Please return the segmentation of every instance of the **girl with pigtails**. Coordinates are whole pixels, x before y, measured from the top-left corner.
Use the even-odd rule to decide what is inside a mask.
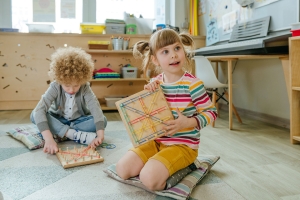
[[[171,110],[175,120],[166,121],[164,129],[166,131],[166,135],[135,148],[132,148],[117,162],[116,167],[117,174],[123,179],[127,179],[138,175],[142,183],[150,190],[155,191],[167,189],[166,180],[173,174],[179,170],[188,167],[194,170],[197,166],[198,149],[200,142],[200,130],[215,120],[217,116],[216,108],[213,105],[205,89],[202,81],[190,73],[192,67],[192,63],[191,59],[194,48],[194,42],[190,35],[183,33],[179,34],[175,31],[171,29],[163,29],[154,33],[151,37],[149,42],[145,41],[138,42],[134,45],[133,54],[136,58],[143,58],[143,71],[146,72],[149,67],[154,67],[158,75],[150,80],[150,83],[144,86],[144,89],[154,91],[160,86],[164,94]]]

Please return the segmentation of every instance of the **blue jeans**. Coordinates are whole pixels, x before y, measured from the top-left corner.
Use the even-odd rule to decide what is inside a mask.
[[[93,117],[92,115],[84,116],[82,116],[76,119],[70,121],[64,118],[65,117],[60,117],[57,115],[47,112],[46,116],[48,121],[48,125],[51,132],[51,133],[63,138],[68,130],[71,128],[71,129],[75,129],[80,131],[91,132],[96,132],[96,128]],[[33,116],[33,112],[32,111],[30,118],[31,122],[35,124],[36,124]],[[105,128],[107,124],[107,120],[105,116],[104,117],[104,124]]]

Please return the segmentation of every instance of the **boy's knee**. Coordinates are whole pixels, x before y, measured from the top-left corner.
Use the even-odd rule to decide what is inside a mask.
[[[107,124],[107,119],[104,115],[104,128],[106,128]]]
[[[34,124],[35,124],[34,115],[34,111],[32,111],[30,117],[31,122]]]

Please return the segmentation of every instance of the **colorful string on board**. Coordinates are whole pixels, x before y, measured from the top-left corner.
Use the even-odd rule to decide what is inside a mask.
[[[92,159],[93,157],[98,158],[100,158],[100,154],[96,151],[95,152],[95,149],[93,153],[88,153],[88,151],[92,148],[89,146],[83,149],[82,145],[81,148],[82,149],[76,149],[75,145],[74,148],[75,152],[73,152],[67,147],[66,151],[59,150],[59,154],[60,153],[66,157],[63,158],[67,160],[66,161],[67,164],[72,161],[76,162],[78,160],[82,158],[84,160],[85,157],[90,157]],[[71,156],[70,157],[70,159],[67,159],[67,155]]]
[[[169,120],[170,118],[171,117],[166,117],[161,119],[155,116],[156,115],[168,109],[167,108],[166,106],[153,110],[157,100],[158,96],[158,90],[155,90],[157,91],[147,93],[134,98],[120,104],[120,107],[124,117],[127,122],[129,126],[127,127],[130,129],[133,138],[136,143],[140,143],[140,144],[159,135],[166,133],[162,130],[156,130],[156,126],[160,124],[164,124],[164,122]],[[126,110],[128,110],[139,115],[141,115],[140,116],[132,120],[130,120]],[[132,106],[127,105],[133,102],[139,102],[140,105],[142,110],[139,110]],[[150,105],[147,107],[144,101],[144,97],[152,96]],[[148,130],[149,129],[153,130],[152,131],[152,135],[146,136],[143,137],[144,132]],[[143,125],[137,129],[133,129],[133,125],[137,123],[141,123]]]

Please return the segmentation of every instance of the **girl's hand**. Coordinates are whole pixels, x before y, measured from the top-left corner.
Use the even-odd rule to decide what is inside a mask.
[[[185,116],[180,112],[178,108],[177,109],[176,111],[178,115],[178,118],[174,120],[167,121],[165,122],[166,126],[162,129],[166,131],[165,136],[171,136],[183,129],[186,128],[190,127],[194,127],[197,126],[197,122],[195,118],[189,118]]]
[[[157,80],[156,80],[152,82],[147,84],[147,85],[144,86],[144,88],[145,90],[149,90],[153,92],[154,91],[159,87],[160,82]]]
[[[104,130],[98,130],[97,133],[97,137],[88,145],[91,146],[93,148],[95,148],[101,144],[102,144],[102,143],[104,139]]]

